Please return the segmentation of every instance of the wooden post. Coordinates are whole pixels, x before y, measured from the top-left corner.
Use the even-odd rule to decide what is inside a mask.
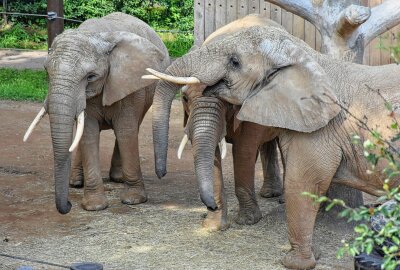
[[[8,22],[7,15],[8,14],[4,13],[3,16],[3,24],[4,26],[7,25]],[[7,0],[3,0],[3,12],[6,12],[7,12]]]
[[[47,25],[48,33],[48,48],[50,48],[53,41],[55,37],[59,34],[63,32],[64,28],[64,21],[63,19],[53,18],[52,20],[51,16],[60,17],[64,17],[64,13],[63,0],[47,0],[47,11],[49,16]]]

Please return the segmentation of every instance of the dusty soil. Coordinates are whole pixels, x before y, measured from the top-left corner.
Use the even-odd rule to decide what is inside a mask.
[[[149,199],[146,203],[135,206],[124,205],[118,200],[122,185],[108,182],[107,178],[114,137],[112,131],[103,131],[101,137],[101,153],[102,169],[110,205],[108,209],[98,212],[86,212],[79,206],[83,191],[71,188],[70,193],[73,209],[69,214],[62,216],[56,211],[54,203],[53,165],[48,118],[42,120],[27,143],[22,142],[22,136],[42,104],[5,101],[0,101],[0,150],[0,269],[14,269],[22,265],[30,265],[37,269],[61,269],[57,267],[7,258],[3,254],[45,261],[67,266],[74,262],[85,261],[100,262],[108,269],[284,269],[279,261],[289,248],[283,206],[274,199],[258,198],[264,218],[257,224],[252,226],[237,225],[232,221],[237,211],[237,201],[234,194],[231,151],[229,146],[228,157],[223,161],[231,227],[224,232],[210,233],[202,229],[200,225],[206,211],[199,198],[193,170],[193,161],[189,144],[184,153],[182,161],[177,159],[176,151],[183,134],[181,104],[177,101],[173,103],[168,168],[169,172],[161,181],[155,176],[154,169],[151,127],[151,110],[147,115],[140,130],[140,152],[143,175]],[[315,234],[315,244],[322,253],[316,269],[352,269],[351,259],[337,261],[335,254],[341,239],[348,237],[352,232],[344,228],[329,226],[330,220],[318,223]],[[262,171],[258,162],[256,175],[257,191],[261,187]]]

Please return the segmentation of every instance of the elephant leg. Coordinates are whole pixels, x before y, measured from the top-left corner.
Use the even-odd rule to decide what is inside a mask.
[[[256,198],[254,185],[255,165],[257,156],[258,146],[254,141],[243,137],[233,142],[234,180],[235,178],[235,191],[239,204],[239,210],[236,220],[235,218],[236,223],[249,225],[257,223],[262,217]]]
[[[83,187],[84,183],[84,175],[82,163],[81,148],[79,145],[74,156],[71,167],[71,172],[70,181],[69,183],[70,187],[79,188]]]
[[[122,164],[123,180],[124,178],[125,187],[120,196],[122,203],[127,204],[138,204],[143,203],[147,201],[147,195],[145,191],[140,165],[138,138],[138,127],[134,131],[130,130],[115,130],[116,135],[118,142]]]
[[[228,229],[229,225],[227,221],[227,204],[226,199],[223,182],[221,158],[219,147],[216,148],[214,163],[214,199],[219,209],[212,211],[208,210],[206,218],[201,225],[209,231],[216,231]]]
[[[104,209],[108,207],[108,202],[105,193],[102,179],[100,166],[99,143],[100,136],[99,127],[97,120],[89,116],[87,116],[85,120],[85,126],[83,135],[80,144],[83,168],[84,170],[84,196],[82,202],[82,206],[85,210],[96,211]]]
[[[111,166],[109,174],[110,181],[118,183],[123,183],[123,180],[122,163],[119,148],[117,139],[115,142],[111,163]]]
[[[263,185],[260,191],[260,196],[267,198],[277,197],[281,196],[283,192],[282,188],[282,184],[280,168],[278,158],[277,143],[275,138],[274,140],[265,143],[259,147],[262,164],[264,180]]]
[[[287,163],[284,182],[285,186],[286,213],[287,219],[289,241],[291,245],[291,250],[285,256],[282,262],[288,269],[313,269],[316,264],[316,260],[312,248],[313,231],[317,213],[319,208],[319,204],[315,204],[311,199],[303,195],[302,192],[309,192],[320,196],[325,194],[340,163],[341,159],[340,149],[336,149],[332,148],[323,150],[323,145],[308,139],[306,134],[302,139],[291,142],[288,150],[284,152],[285,163]]]

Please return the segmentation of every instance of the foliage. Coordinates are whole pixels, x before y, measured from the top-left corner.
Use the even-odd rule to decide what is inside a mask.
[[[43,49],[43,50],[47,49],[47,31],[44,29],[34,25],[29,26],[25,26],[20,23],[16,23],[11,27],[6,27],[0,30],[0,47],[5,48],[11,48],[34,49]]]
[[[325,196],[319,196],[306,192],[302,195],[310,196],[316,203],[328,202],[325,210],[329,211],[333,206],[338,205],[344,207],[344,210],[340,212],[339,216],[346,218],[350,221],[356,221],[361,223],[354,227],[356,237],[349,242],[343,241],[344,246],[338,250],[338,256],[339,258],[346,254],[354,256],[360,253],[365,253],[370,254],[374,249],[379,248],[384,255],[382,269],[394,270],[400,263],[400,186],[390,188],[390,183],[392,179],[400,175],[400,150],[397,145],[400,141],[400,124],[396,118],[393,107],[389,102],[385,102],[389,115],[392,119],[392,123],[390,127],[394,135],[388,139],[384,138],[380,132],[369,128],[364,121],[357,119],[359,126],[365,129],[371,134],[371,138],[364,141],[357,135],[353,135],[353,143],[362,146],[364,150],[364,156],[368,160],[370,167],[366,174],[374,174],[379,164],[387,164],[383,171],[386,176],[383,186],[385,194],[378,199],[379,203],[391,200],[395,202],[391,205],[383,204],[377,207],[369,206],[371,207],[362,206],[354,209],[347,206],[342,200],[334,199],[332,200]],[[386,224],[380,226],[379,229],[373,228],[369,225],[371,218],[385,220]]]
[[[115,11],[119,11],[136,16],[151,25],[154,29],[163,31],[160,35],[167,47],[172,57],[176,57],[181,56],[189,50],[193,43],[193,0],[185,0],[183,1],[173,0],[90,0],[64,0],[64,17],[83,21],[90,18],[101,17]],[[47,49],[47,41],[46,19],[42,17],[16,16],[10,16],[11,24],[7,27],[0,30],[0,47],[4,48]],[[47,0],[17,0],[8,2],[8,11],[15,12],[38,14],[46,14]],[[77,23],[65,21],[65,28],[71,28],[77,27]],[[170,33],[165,33],[168,29],[173,31]]]
[[[48,88],[47,83],[47,73],[43,70],[21,70],[2,68],[0,70],[0,99],[23,100],[39,101],[43,101],[47,93]]]
[[[92,18],[101,17],[114,11],[118,11],[133,15],[145,21],[155,28],[161,28],[176,29],[182,31],[192,31],[193,27],[193,0],[64,0],[64,17],[83,21]],[[46,14],[47,0],[17,0],[8,2],[8,11],[13,12],[37,14]],[[33,24],[41,26],[45,26],[46,22],[45,18],[24,16],[12,16],[12,21],[17,21],[25,25],[29,25]],[[75,25],[68,22],[65,23],[71,27]]]
[[[171,33],[167,32],[165,33],[159,33],[160,36],[167,48],[171,57],[179,57],[183,55],[187,52],[189,51],[193,44],[194,39],[193,34]]]
[[[24,13],[35,14],[46,14],[47,4],[47,0],[19,0],[17,1],[7,1],[7,11],[10,12]],[[43,27],[47,26],[46,25],[46,20],[42,17],[25,16],[19,15],[10,16],[11,21],[20,23],[25,26],[35,25]]]

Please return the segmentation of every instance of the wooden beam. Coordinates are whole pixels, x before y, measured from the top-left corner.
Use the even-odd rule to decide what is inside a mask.
[[[50,16],[47,24],[48,34],[48,48],[50,48],[53,41],[56,36],[63,32],[64,28],[64,20],[59,18],[51,19]],[[47,0],[47,9],[48,15],[51,14],[55,14],[56,17],[60,17],[63,18],[64,16],[64,11],[63,0]]]

